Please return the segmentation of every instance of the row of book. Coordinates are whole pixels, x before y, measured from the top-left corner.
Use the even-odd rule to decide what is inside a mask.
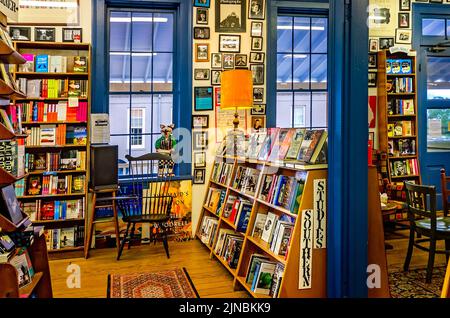
[[[84,226],[76,226],[78,227],[73,227],[57,229],[45,229],[44,233],[46,240],[48,250],[55,250],[73,247],[82,246],[84,245]]]
[[[18,140],[2,141],[0,143],[0,167],[11,174],[16,177],[23,176],[25,172],[25,167],[24,163],[25,157],[25,147],[23,139],[16,139]]]
[[[31,221],[50,220],[58,220],[75,219],[84,218],[84,212],[85,198],[73,200],[63,200],[47,201],[37,200],[30,202],[21,202],[21,207],[22,211],[28,215]]]
[[[45,146],[68,145],[87,145],[87,128],[82,126],[66,126],[66,124],[60,124],[58,125],[42,125],[38,127],[32,127],[27,130],[27,145],[32,146]]]
[[[390,161],[391,169],[391,176],[398,177],[403,176],[418,175],[419,173],[419,168],[417,159],[407,159],[405,160],[394,160]]]
[[[200,228],[200,240],[205,244],[208,246],[212,247],[214,242],[215,235],[218,228],[218,219],[214,217],[206,216],[202,219],[202,224]]]
[[[31,175],[27,177],[27,182],[23,179],[18,182],[16,186],[16,195],[20,196],[29,195],[27,196],[44,195],[71,194],[80,194],[84,193],[85,189],[84,185],[85,181],[85,175],[59,175],[55,172],[49,172],[42,175]]]
[[[412,72],[412,60],[410,59],[387,59],[386,62],[386,73],[389,74],[411,74]]]
[[[54,172],[68,170],[86,170],[86,151],[72,150],[64,150],[59,152],[33,153],[27,153],[25,156],[25,172],[42,171],[50,172]]]
[[[221,162],[215,162],[212,170],[211,177],[210,179],[215,182],[223,184],[228,185],[230,181],[232,176],[233,164]]]
[[[415,113],[414,100],[412,99],[391,99],[389,100],[388,101],[388,115],[414,115]]]
[[[268,295],[274,298],[278,297],[284,272],[284,265],[278,262],[270,261],[269,257],[257,253],[251,255],[247,271],[245,282],[251,286],[251,290],[256,294]]]
[[[226,219],[232,223],[236,226],[236,231],[238,232],[245,233],[247,229],[252,208],[253,204],[249,200],[230,194],[229,194],[226,202],[223,209],[222,217]]]
[[[388,79],[387,84],[388,82],[387,88],[387,92],[390,93],[413,93],[414,91],[414,85],[413,78],[409,77],[405,78],[402,78]]]
[[[18,78],[15,83],[19,90],[25,94],[29,98],[65,98],[72,97],[87,98],[88,94],[88,80],[70,79],[36,79]]]
[[[416,153],[416,141],[413,139],[402,139],[394,140],[390,139],[392,140],[388,140],[388,147],[389,155],[392,156],[413,155],[417,154]]]
[[[87,66],[88,62],[88,58],[84,56],[64,56],[50,55],[42,54],[38,55],[27,53],[21,54],[25,58],[26,62],[25,64],[19,65],[19,72],[31,72],[54,73],[65,73],[69,72],[78,73],[86,73],[88,70]]]
[[[14,105],[10,105],[8,113],[11,117],[12,123],[16,122],[20,117],[22,122],[43,122],[41,123],[58,121],[71,122],[80,122],[87,121],[88,113],[88,103],[84,101],[79,101],[77,106],[68,106],[68,101],[60,101],[57,103],[49,103],[33,101],[20,103]]]
[[[226,190],[212,187],[208,188],[208,193],[205,202],[205,206],[211,211],[217,215],[221,215],[220,214],[222,207],[226,194]]]
[[[243,236],[233,231],[233,230],[221,228],[219,231],[214,249],[215,254],[226,262],[231,269],[237,268],[238,263],[240,256],[244,239]]]
[[[256,195],[255,194],[258,181],[259,180],[260,170],[244,166],[238,166],[236,173],[235,178],[232,185],[233,188],[245,194],[252,196]]]
[[[413,136],[413,132],[415,131],[415,125],[413,121],[397,121],[392,123],[388,123],[387,128],[388,137],[405,136]]]

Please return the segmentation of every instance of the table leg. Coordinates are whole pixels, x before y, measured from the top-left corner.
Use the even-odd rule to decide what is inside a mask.
[[[113,200],[113,206],[114,222],[116,238],[116,245],[117,253],[119,253],[120,249],[120,240],[119,225],[117,207],[116,202],[117,201]],[[113,192],[113,196],[115,199],[116,195],[116,191]]]

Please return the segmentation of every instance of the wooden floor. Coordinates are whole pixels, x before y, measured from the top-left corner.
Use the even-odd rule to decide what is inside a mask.
[[[107,274],[112,273],[126,273],[148,271],[155,271],[185,267],[191,278],[201,298],[240,298],[249,297],[246,291],[233,291],[233,278],[228,272],[217,260],[209,259],[209,251],[197,240],[186,242],[169,242],[171,258],[167,260],[162,244],[152,245],[133,246],[129,251],[125,249],[121,261],[116,261],[116,249],[107,249],[91,250],[89,259],[79,258],[50,261],[50,265],[54,297],[73,298],[99,298],[106,297],[107,283]],[[79,265],[81,270],[81,289],[71,289],[67,287],[66,282],[69,274],[65,271],[70,263]]]

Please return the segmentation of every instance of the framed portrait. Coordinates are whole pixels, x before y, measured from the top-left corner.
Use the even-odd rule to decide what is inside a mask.
[[[194,6],[197,7],[205,7],[209,8],[210,6],[210,0],[194,0]]]
[[[204,184],[205,182],[205,178],[206,170],[204,169],[194,169],[193,182],[193,184]]]
[[[240,52],[240,42],[241,38],[240,35],[228,35],[220,34],[219,37],[219,52],[223,52],[238,53]]]
[[[223,63],[222,58],[222,54],[220,53],[212,53],[211,56],[211,68],[222,69]]]
[[[251,24],[251,36],[254,37],[262,37],[263,31],[263,22],[257,22],[253,21]]]
[[[253,102],[257,103],[259,102],[263,102],[264,100],[264,87],[254,87],[253,90]]]
[[[20,27],[10,26],[9,28],[9,32],[10,36],[13,41],[31,41],[31,27]]]
[[[194,79],[197,80],[209,80],[210,78],[210,70],[208,69],[194,69]]]
[[[369,53],[368,58],[368,68],[371,69],[377,69],[377,54],[375,53]]]
[[[209,111],[213,110],[212,91],[212,87],[194,87],[194,110],[197,111]]]
[[[202,25],[208,25],[209,15],[209,10],[204,8],[196,8],[196,23]]]
[[[265,53],[257,52],[251,52],[250,55],[250,63],[264,63]]]
[[[215,13],[215,31],[218,33],[242,33],[246,32],[246,0],[216,0]]]
[[[193,115],[192,118],[192,128],[205,128],[203,129],[209,128],[209,115]]]
[[[234,67],[234,54],[225,53],[224,55],[223,53],[223,68],[226,69],[233,69]]]
[[[206,150],[208,147],[208,131],[194,131],[193,134],[193,149],[196,150]]]
[[[45,5],[45,1],[41,6],[33,6],[28,3],[35,1],[19,1],[18,20],[21,23],[10,23],[10,25],[23,25],[46,26],[76,26],[80,25],[80,0],[55,0],[49,1],[49,5]]]
[[[215,86],[216,85],[220,85],[221,83],[221,76],[222,70],[211,70],[211,85]]]
[[[265,116],[252,116],[251,119],[251,126],[253,130],[258,130],[264,128],[265,128]]]
[[[263,37],[252,37],[251,42],[251,50],[254,51],[262,51],[263,47]]]
[[[411,9],[411,0],[399,0],[399,11],[410,11]]]
[[[62,41],[64,42],[68,42],[81,43],[82,41],[82,28],[63,28],[62,31]]]
[[[194,167],[197,168],[205,168],[206,166],[206,153],[204,152],[198,152],[194,153]]]
[[[208,27],[194,27],[194,39],[199,39],[203,40],[206,39],[210,39],[210,28]]]
[[[236,54],[235,57],[235,68],[242,67],[247,67],[247,60],[248,56],[245,54]]]
[[[266,113],[266,105],[264,104],[254,104],[251,110],[251,115],[265,115]]]
[[[209,62],[210,55],[209,50],[209,44],[207,43],[199,43],[195,44],[195,62]]]
[[[266,19],[265,18],[265,0],[248,0],[250,1],[249,6],[249,11],[248,15],[249,19],[262,20]]]
[[[264,85],[264,64],[251,64],[250,67],[251,72],[252,70],[253,84],[256,85]]]
[[[387,38],[380,38],[379,41],[379,48],[380,50],[384,50],[389,49],[389,48],[394,46],[394,38],[390,37],[385,37]]]
[[[221,88],[220,86],[218,87],[214,87],[214,98],[215,108],[218,109],[216,108],[220,107],[221,93]]]
[[[35,36],[34,40],[36,41],[43,42],[54,42],[56,41],[55,36],[55,28],[48,28],[36,27],[35,30]]]
[[[400,12],[398,15],[398,28],[404,28],[408,29],[410,26],[410,13],[404,12]]]
[[[368,87],[377,87],[377,73],[375,72],[369,72],[368,75]]]
[[[370,40],[369,38],[369,52],[378,52],[379,50],[379,43],[378,39],[371,38]]]
[[[412,30],[410,29],[396,29],[396,38],[395,42],[401,44],[411,44],[412,32]]]

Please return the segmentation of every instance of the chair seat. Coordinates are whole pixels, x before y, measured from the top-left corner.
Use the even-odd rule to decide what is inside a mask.
[[[450,217],[438,217],[437,220],[436,225],[438,233],[439,232],[446,232],[450,233]],[[428,218],[424,219],[415,221],[416,226],[420,228],[427,229],[431,229],[431,220]]]
[[[124,222],[138,223],[141,222],[162,222],[169,221],[170,217],[166,214],[145,214],[143,215],[135,215],[124,217],[122,218]]]

